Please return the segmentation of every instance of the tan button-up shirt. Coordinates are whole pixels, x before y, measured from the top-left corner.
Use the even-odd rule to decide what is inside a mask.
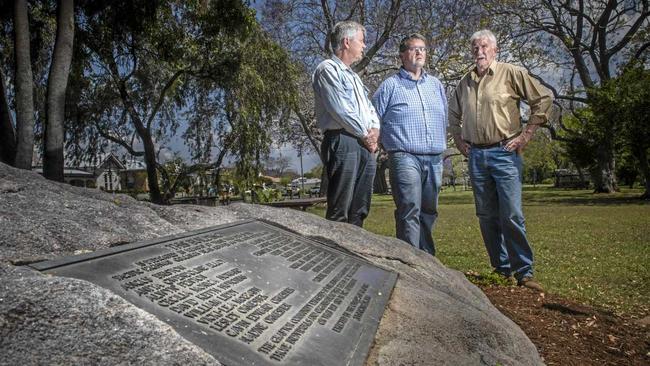
[[[528,123],[541,125],[548,121],[553,99],[550,91],[529,75],[526,69],[505,63],[494,61],[482,78],[478,75],[475,68],[463,77],[449,101],[449,131],[452,135],[460,134],[465,141],[477,144],[492,144],[514,136],[520,133],[522,128],[519,107],[521,99],[526,100],[530,107],[530,117]]]

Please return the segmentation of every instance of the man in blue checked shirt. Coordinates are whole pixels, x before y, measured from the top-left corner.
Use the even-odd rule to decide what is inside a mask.
[[[330,220],[350,223],[361,227],[369,212],[374,178],[376,169],[376,158],[375,153],[378,147],[379,121],[374,108],[367,95],[367,91],[359,77],[350,67],[354,63],[359,61],[363,58],[365,28],[354,21],[346,21],[335,24],[331,44],[335,54],[331,58],[320,63],[313,74],[312,82],[315,98],[315,113],[319,127],[324,133],[321,152],[328,177],[326,218]]]
[[[380,118],[382,131],[380,141],[389,156],[390,182],[395,205],[396,236],[414,246],[435,256],[435,247],[432,233],[438,213],[438,196],[440,191],[442,176],[442,153],[446,148],[447,106],[445,91],[440,81],[423,70],[426,60],[426,44],[424,36],[414,33],[404,38],[401,42],[399,48],[402,65],[398,73],[385,80],[374,95],[373,102]]]

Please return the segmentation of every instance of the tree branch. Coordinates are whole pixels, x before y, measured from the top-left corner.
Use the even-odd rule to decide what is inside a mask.
[[[382,48],[384,44],[388,39],[391,33],[395,23],[399,15],[399,11],[401,6],[401,0],[392,0],[391,5],[383,31],[380,37],[376,41],[373,45],[366,53],[361,61],[355,65],[354,65],[353,69],[356,73],[364,69],[370,62],[376,53]]]
[[[185,69],[177,70],[167,82],[163,88],[157,101],[147,121],[146,126],[147,130],[150,130],[152,124],[158,111],[162,105],[164,101],[167,92],[173,85],[176,80],[188,70]]]

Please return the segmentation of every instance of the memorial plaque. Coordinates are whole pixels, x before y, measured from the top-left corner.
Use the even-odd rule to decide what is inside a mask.
[[[360,365],[364,362],[397,277],[394,273],[379,268],[361,258],[261,221],[245,221],[71,257],[32,264],[33,268],[50,274],[84,279],[109,289],[139,307],[153,314],[226,365]]]

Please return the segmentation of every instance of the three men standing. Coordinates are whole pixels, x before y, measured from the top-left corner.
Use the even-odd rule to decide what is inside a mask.
[[[552,102],[552,94],[523,68],[495,61],[498,50],[495,35],[487,29],[475,33],[471,38],[472,51],[476,67],[462,78],[449,102],[449,129],[460,152],[469,159],[469,170],[481,232],[492,266],[496,272],[506,277],[514,275],[519,285],[542,291],[541,287],[533,278],[533,251],[527,239],[522,206],[522,163],[521,151],[528,144],[537,128],[548,120]],[[522,132],[519,105],[522,98],[530,105],[530,118]]]
[[[376,154],[380,125],[375,110],[367,96],[367,90],[358,76],[349,66],[363,58],[365,28],[354,21],[343,21],[335,25],[331,42],[335,55],[319,64],[313,74],[312,81],[315,97],[315,113],[319,128],[324,132],[324,138],[321,148],[321,152],[328,178],[326,219],[350,223],[361,227],[369,212],[374,178],[376,169]]]
[[[435,247],[432,233],[438,213],[438,200],[442,179],[442,154],[446,147],[447,105],[444,87],[438,79],[428,74],[423,68],[426,62],[426,41],[423,35],[415,33],[404,38],[399,45],[399,53],[402,65],[398,73],[385,80],[374,95],[373,102],[381,119],[382,130],[380,140],[389,157],[389,178],[395,205],[396,237],[435,256]]]
[[[552,102],[552,94],[522,68],[496,61],[497,45],[495,35],[487,29],[477,32],[470,38],[475,67],[461,79],[447,107],[445,91],[440,81],[423,70],[426,60],[426,39],[418,34],[412,34],[402,40],[399,48],[402,65],[398,74],[391,76],[382,83],[373,98],[377,113],[367,98],[367,91],[350,65],[362,58],[365,28],[357,23],[348,21],[336,24],[332,41],[335,56],[319,65],[313,75],[316,117],[325,135],[321,152],[325,161],[329,181],[326,218],[361,226],[368,213],[376,164],[374,152],[378,149],[379,116],[382,122],[381,142],[389,157],[391,187],[396,206],[395,215],[397,237],[433,255],[436,251],[432,235],[436,219],[442,176],[442,154],[446,147],[447,115],[449,119],[449,129],[460,152],[469,159],[469,170],[482,237],[495,272],[507,277],[514,276],[519,285],[542,291],[542,287],[533,279],[533,251],[527,239],[521,200],[523,162],[520,154],[539,126],[548,120]],[[530,119],[522,130],[519,105],[522,98],[530,105]]]

